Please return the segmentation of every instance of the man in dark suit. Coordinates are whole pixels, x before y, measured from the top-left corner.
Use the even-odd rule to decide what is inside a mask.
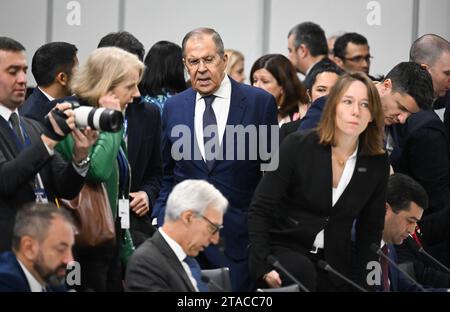
[[[32,292],[55,291],[66,291],[65,280],[67,265],[73,260],[72,253],[72,247],[74,243],[74,224],[70,215],[64,209],[58,209],[54,204],[34,204],[19,211],[16,216],[12,243],[14,252],[7,251],[0,255],[0,292]]]
[[[288,34],[288,44],[289,58],[291,62],[297,70],[299,72],[305,76],[303,83],[307,86],[311,84],[310,80],[311,78],[309,74],[318,67],[333,63],[328,57],[328,48],[327,41],[324,30],[318,25],[312,22],[304,22],[297,25],[290,30]]]
[[[33,92],[19,109],[20,113],[24,116],[43,122],[45,117],[48,113],[56,104],[50,102],[56,99],[66,97],[71,95],[70,84],[70,80],[72,76],[73,69],[78,65],[77,52],[76,46],[65,42],[51,42],[40,47],[35,53],[32,60],[32,72],[37,84]]]
[[[389,178],[386,197],[386,212],[383,233],[383,241],[386,245],[383,250],[388,257],[396,263],[398,263],[398,257],[395,245],[401,245],[408,237],[414,233],[417,224],[422,217],[423,212],[428,208],[428,199],[427,194],[423,187],[411,178],[400,173],[396,173]],[[382,285],[384,291],[421,291],[421,289],[395,268],[392,264],[388,264],[388,272],[387,277],[382,276],[381,280],[389,278],[389,290],[387,285]],[[450,285],[446,285],[446,289],[437,289],[429,288],[429,290],[436,291],[447,291]],[[417,281],[424,284],[425,279]],[[381,266],[383,269],[383,259],[381,259]],[[437,286],[428,284],[427,286],[437,287]],[[381,273],[386,274],[387,270]]]
[[[211,243],[217,244],[219,240],[219,231],[222,227],[223,217],[228,205],[228,201],[213,185],[201,180],[185,180],[175,186],[168,199],[165,212],[165,223],[154,236],[143,243],[134,253],[129,261],[126,277],[126,291],[169,291],[184,292],[207,291],[207,287],[201,280],[201,271],[194,257]]]
[[[137,247],[154,233],[155,229],[149,217],[158,197],[161,185],[162,175],[162,163],[160,145],[161,139],[161,117],[157,106],[146,103],[139,98],[136,98],[132,105],[128,105],[126,110],[127,130],[126,136],[128,151],[128,158],[131,168],[130,207],[133,212],[130,216],[130,232],[132,236],[134,245]],[[143,62],[144,52],[145,52],[143,44],[134,36],[128,32],[123,31],[108,34],[101,39],[97,48],[113,46],[121,48],[135,55]]]
[[[225,227],[222,233],[225,240],[223,253],[213,245],[205,251],[208,266],[212,268],[226,266],[230,268],[232,286],[234,291],[247,291],[252,288],[248,271],[248,241],[247,212],[253,193],[265,167],[263,161],[269,159],[271,142],[277,144],[278,137],[277,110],[274,98],[263,90],[235,82],[223,73],[227,63],[222,40],[216,31],[206,28],[200,28],[190,32],[184,37],[182,45],[185,65],[191,79],[192,87],[168,100],[163,110],[163,121],[162,150],[164,166],[164,175],[161,193],[152,215],[158,218],[159,225],[163,222],[164,208],[167,197],[174,185],[186,179],[203,179],[211,183],[221,191],[230,203],[230,208],[224,218]],[[267,151],[267,155],[262,155],[261,150]],[[276,128],[275,134],[269,132]]]
[[[430,201],[430,208],[425,214],[432,213],[449,206],[450,200],[450,187],[449,183],[450,177],[449,173],[450,167],[449,157],[450,153],[450,143],[446,127],[434,111],[428,109],[412,116],[405,125],[396,127],[401,143],[397,146],[398,150],[396,159],[391,156],[391,162],[394,170],[408,174],[423,186],[427,191]],[[431,76],[433,83],[434,97],[443,96],[450,87],[450,43],[445,39],[433,34],[427,34],[417,39],[410,48],[410,60],[417,63],[428,71]],[[432,98],[427,102],[421,105],[431,107]]]
[[[60,118],[58,124],[52,114],[49,115],[49,123],[44,129],[38,122],[19,116],[18,107],[23,103],[26,87],[26,73],[27,65],[23,46],[18,42],[8,37],[0,37],[0,175],[1,179],[0,188],[0,252],[10,250],[13,224],[15,215],[18,208],[25,204],[36,201],[52,201],[56,196],[70,199],[78,194],[82,186],[89,167],[89,160],[88,155],[89,149],[95,141],[95,131],[86,130],[85,135],[75,128],[74,113],[70,108],[70,104],[60,104],[56,107],[64,112],[68,119]],[[58,141],[72,130],[75,143],[74,154],[71,163],[67,163],[53,150]]]

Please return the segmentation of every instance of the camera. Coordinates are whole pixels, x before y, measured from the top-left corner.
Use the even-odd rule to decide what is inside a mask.
[[[92,128],[92,129],[110,132],[116,132],[121,130],[123,126],[124,121],[124,117],[122,112],[115,110],[104,108],[97,108],[90,106],[83,106],[76,102],[72,102],[72,108],[75,114],[75,123],[78,128],[84,128],[88,126]]]

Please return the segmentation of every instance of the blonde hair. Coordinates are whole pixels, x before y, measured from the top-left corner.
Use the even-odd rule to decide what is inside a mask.
[[[131,68],[139,71],[139,81],[142,76],[144,68],[144,64],[139,60],[137,56],[117,47],[105,47],[94,50],[89,56],[85,64],[77,70],[76,70],[72,79],[71,86],[74,93],[79,97],[87,101],[94,106],[98,106],[98,102],[99,98],[125,80]]]
[[[384,153],[383,146],[383,137],[384,117],[381,105],[379,94],[373,82],[364,74],[360,72],[355,72],[351,73],[347,73],[340,77],[329,93],[319,125],[316,130],[318,134],[321,145],[330,145],[334,146],[336,143],[336,107],[341,100],[344,93],[354,81],[360,81],[366,86],[368,95],[369,105],[369,110],[373,119],[367,126],[367,128],[359,135],[359,146],[362,155],[375,155]]]
[[[232,68],[240,61],[244,61],[244,57],[242,53],[238,51],[231,49],[226,49],[224,54],[228,56],[228,62],[225,71],[229,76],[231,73]]]

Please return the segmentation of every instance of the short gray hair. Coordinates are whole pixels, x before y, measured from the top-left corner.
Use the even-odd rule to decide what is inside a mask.
[[[75,229],[74,221],[70,214],[63,208],[58,208],[53,204],[49,203],[45,204],[38,204],[34,203],[19,210],[16,216],[13,232],[12,246],[14,250],[19,250],[22,237],[26,236],[30,236],[39,241],[40,242],[44,241],[47,236],[48,230],[53,219],[59,217],[71,225]]]
[[[200,215],[209,207],[223,214],[225,213],[228,203],[227,199],[211,184],[203,180],[194,180],[186,180],[176,185],[170,194],[167,201],[165,213],[165,221],[174,221],[178,220],[183,212],[189,210]]]
[[[423,63],[432,66],[436,63],[444,52],[450,53],[450,43],[445,39],[435,34],[426,34],[415,40],[411,47],[410,52],[410,61],[418,63]]]
[[[208,35],[212,36],[212,38],[215,44],[217,53],[222,57],[224,56],[224,45],[222,40],[220,36],[214,29],[210,28],[206,28],[202,27],[204,28],[197,28],[187,33],[183,39],[182,44],[183,58],[185,55],[186,50],[185,52],[187,42],[190,38],[195,37],[201,37],[204,35]]]

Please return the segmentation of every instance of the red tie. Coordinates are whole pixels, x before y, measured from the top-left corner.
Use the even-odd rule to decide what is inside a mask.
[[[421,248],[422,246],[420,239],[421,232],[419,226],[417,225],[415,230],[413,234],[411,235],[412,237]]]
[[[383,257],[381,257],[381,262],[380,260],[382,272],[382,281],[383,291],[388,292],[390,291],[389,282],[389,262]],[[386,244],[382,247],[382,252],[387,256],[388,256],[389,250]]]

